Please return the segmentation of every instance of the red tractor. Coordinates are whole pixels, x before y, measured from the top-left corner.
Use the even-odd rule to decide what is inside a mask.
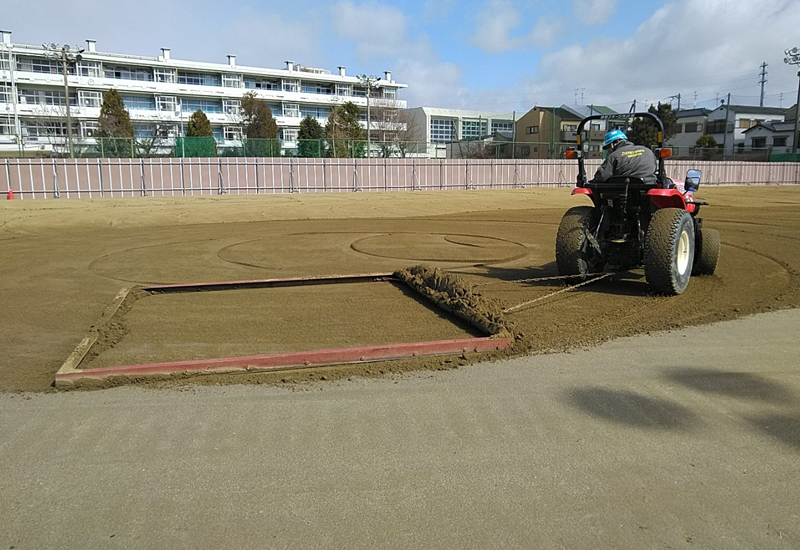
[[[671,155],[671,150],[663,148],[663,123],[655,114],[645,112],[622,115],[593,115],[582,120],[577,129],[577,148],[567,152],[567,158],[577,158],[579,167],[577,186],[571,194],[586,195],[594,205],[571,207],[561,220],[556,239],[556,261],[559,274],[580,280],[607,270],[622,271],[643,267],[648,286],[657,294],[678,295],[685,291],[691,275],[712,275],[719,259],[720,239],[718,231],[702,227],[702,219],[697,216],[701,206],[709,203],[694,200],[693,195],[700,185],[700,170],[689,170],[682,186],[665,175],[664,160]],[[588,121],[615,119],[623,117],[644,117],[657,125],[657,168],[655,184],[645,184],[640,178],[615,176],[601,183],[587,180],[581,136]]]

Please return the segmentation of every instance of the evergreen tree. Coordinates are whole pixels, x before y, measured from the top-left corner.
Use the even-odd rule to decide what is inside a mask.
[[[211,125],[209,120],[205,113],[200,109],[198,109],[189,117],[186,137],[212,137],[213,135]]]
[[[360,123],[360,110],[353,102],[347,102],[334,108],[328,118],[325,130],[328,141],[330,157],[364,157],[366,146],[366,132]]]
[[[322,148],[322,140],[324,136],[324,130],[317,120],[308,115],[300,123],[298,135],[298,155],[301,157],[320,157]]]
[[[657,144],[657,127],[651,120],[642,118],[636,118],[632,123],[631,127],[627,134],[630,141],[636,144],[652,147]],[[676,134],[678,128],[677,119],[677,115],[670,104],[666,103],[665,104],[659,103],[657,107],[652,104],[648,110],[649,112],[657,115],[661,120],[664,126],[663,142],[666,142]]]
[[[197,109],[189,118],[188,123],[186,137],[176,139],[176,153],[182,156],[191,157],[207,157],[216,156],[216,143],[214,139],[210,123],[206,115],[201,109]]]
[[[240,111],[245,142],[244,146],[246,156],[274,156],[280,154],[280,144],[277,140],[278,130],[277,124],[267,103],[259,99],[254,91],[245,93],[242,99]]]
[[[94,134],[100,143],[102,151],[106,156],[121,157],[130,157],[133,152],[133,142],[134,132],[129,113],[125,108],[123,99],[117,90],[112,88],[104,92],[98,122],[98,127]]]

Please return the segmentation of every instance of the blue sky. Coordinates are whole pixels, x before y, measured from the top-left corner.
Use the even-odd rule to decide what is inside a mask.
[[[162,0],[1,0],[0,28],[12,31],[13,42],[32,44],[51,42],[84,45],[87,38],[97,39],[97,50],[156,56],[167,46],[175,59],[226,62],[226,54],[235,54],[239,65],[283,68],[285,60],[336,72],[336,66],[346,65],[348,74],[366,73],[381,76],[390,69],[395,80],[410,86],[400,94],[410,105],[476,109],[499,112],[524,112],[536,105],[601,104],[626,112],[634,99],[640,105],[678,100],[670,97],[681,94],[681,107],[714,107],[730,92],[734,103],[758,105],[760,64],[768,63],[765,105],[789,107],[795,103],[798,83],[797,67],[783,63],[783,50],[800,45],[800,0],[466,0],[360,0],[287,2],[244,0],[193,0],[189,2]]]

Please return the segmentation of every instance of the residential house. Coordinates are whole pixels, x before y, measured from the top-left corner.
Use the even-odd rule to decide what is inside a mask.
[[[786,109],[771,107],[750,106],[742,105],[721,105],[708,114],[706,134],[713,136],[719,145],[724,148],[725,154],[729,155],[737,151],[743,151],[746,144],[745,130],[755,126],[760,122],[784,122]]]
[[[705,108],[699,108],[695,109],[686,109],[676,111],[677,125],[677,130],[675,135],[664,143],[673,149],[673,156],[687,155],[691,153],[696,144],[698,138],[705,134],[708,116],[711,111]]]

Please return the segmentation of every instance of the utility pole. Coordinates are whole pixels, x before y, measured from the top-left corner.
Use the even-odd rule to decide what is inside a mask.
[[[766,77],[767,73],[766,69],[768,65],[765,61],[761,65],[760,79],[759,82],[761,86],[760,107],[763,107],[765,94],[765,84],[767,81]]]
[[[670,96],[670,99],[677,99],[677,111],[680,111],[681,105],[681,94],[679,93],[676,95]]]
[[[797,101],[795,105],[795,120],[792,149],[793,159],[797,161],[796,157],[798,146],[798,122],[800,122],[800,71],[798,71],[798,88]],[[784,60],[785,63],[800,66],[800,50],[796,47],[784,51],[786,56]]]
[[[78,49],[74,54],[67,43],[60,48],[54,43],[48,44],[43,44],[46,56],[61,63],[64,83],[67,126],[67,144],[70,158],[74,158],[72,127],[71,119],[68,77],[69,67],[75,66],[76,63],[82,60],[82,54],[85,49]]]
[[[726,112],[724,124],[723,145],[723,160],[727,158],[727,137],[728,129],[727,131],[730,108],[730,93],[727,94],[726,108]]]
[[[371,90],[382,78],[371,75],[362,74],[356,76],[363,87],[364,86],[366,90],[367,106],[367,125],[366,123],[367,131],[367,157],[371,157],[371,121],[370,108]]]

